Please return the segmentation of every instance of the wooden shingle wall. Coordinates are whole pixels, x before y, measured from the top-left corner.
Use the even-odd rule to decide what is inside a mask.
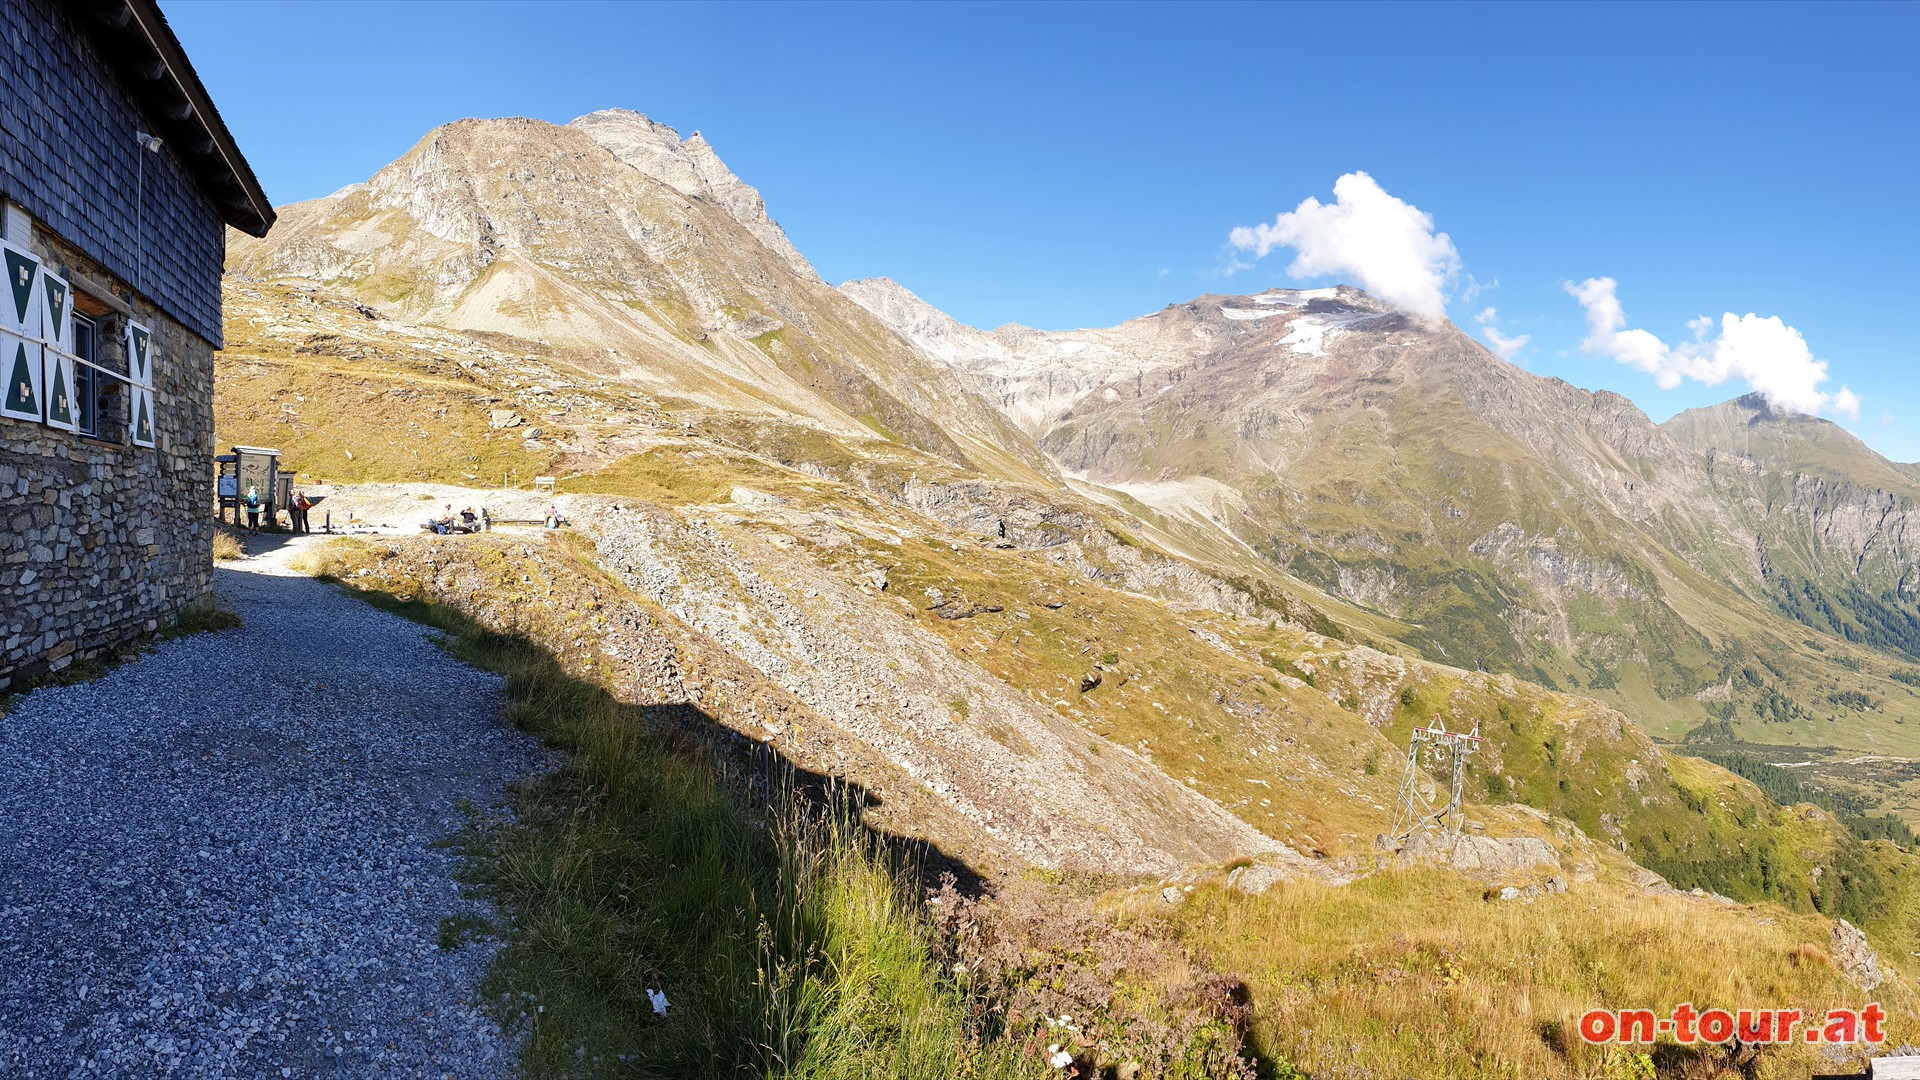
[[[221,345],[220,288],[225,239],[222,217],[166,147],[154,154],[139,147],[134,132],[159,128],[116,81],[90,45],[84,20],[53,0],[0,0],[0,196],[19,204],[40,223],[215,347]]]

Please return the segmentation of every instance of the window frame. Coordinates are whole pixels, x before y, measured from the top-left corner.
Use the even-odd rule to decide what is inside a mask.
[[[72,354],[75,359],[73,391],[78,400],[79,408],[75,432],[84,437],[99,440],[101,386],[99,359],[101,329],[99,320],[76,310],[72,316]]]

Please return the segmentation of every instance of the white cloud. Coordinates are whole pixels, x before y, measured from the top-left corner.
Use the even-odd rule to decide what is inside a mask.
[[[1342,175],[1334,185],[1335,203],[1326,205],[1309,196],[1295,210],[1279,214],[1273,223],[1232,229],[1229,239],[1232,246],[1260,258],[1283,246],[1296,252],[1286,272],[1295,279],[1325,276],[1350,276],[1354,283],[1393,306],[1423,318],[1443,318],[1447,287],[1460,272],[1460,260],[1450,237],[1434,231],[1432,216],[1387,193],[1364,171]]]
[[[1531,336],[1526,334],[1509,337],[1503,334],[1495,326],[1488,326],[1482,331],[1492,351],[1503,360],[1511,362],[1519,352],[1531,342]]]
[[[1626,329],[1627,320],[1616,294],[1617,284],[1612,278],[1596,278],[1564,287],[1586,310],[1588,333],[1581,346],[1583,353],[1604,355],[1651,374],[1662,389],[1673,389],[1689,378],[1713,386],[1738,377],[1776,409],[1810,415],[1826,412],[1858,420],[1860,400],[1846,385],[1831,393],[1818,388],[1828,380],[1828,362],[1815,358],[1800,332],[1776,317],[1725,313],[1719,321],[1719,336],[1711,337],[1715,321],[1703,315],[1687,322],[1694,340],[1671,346],[1644,329]]]
[[[1489,305],[1475,316],[1475,321],[1483,326],[1483,335],[1489,344],[1492,352],[1503,360],[1511,362],[1519,352],[1531,342],[1531,336],[1525,334],[1509,337],[1497,329],[1499,318],[1496,308]]]
[[[1884,412],[1877,422],[1877,428],[1884,429],[1894,425],[1895,419],[1891,412]]]

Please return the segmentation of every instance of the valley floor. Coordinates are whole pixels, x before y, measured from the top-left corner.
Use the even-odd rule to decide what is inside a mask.
[[[284,549],[218,571],[218,591],[245,618],[244,628],[168,642],[90,682],[35,690],[0,719],[0,1074],[11,1076],[511,1075],[517,1049],[472,998],[491,951],[484,945],[442,948],[443,920],[475,909],[455,879],[457,855],[435,845],[463,826],[462,803],[496,804],[508,783],[552,765],[535,743],[500,721],[501,679],[451,660],[424,627],[373,609],[322,583],[284,572]]]

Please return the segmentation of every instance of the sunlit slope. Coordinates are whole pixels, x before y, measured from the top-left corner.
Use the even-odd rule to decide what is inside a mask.
[[[1044,333],[1011,326],[988,333],[955,324],[890,281],[842,287],[942,361],[1036,437],[1065,474],[1151,509],[1146,515],[1220,537],[1203,555],[1227,566],[1246,555],[1386,619],[1385,632],[1431,658],[1605,696],[1654,731],[1675,737],[1712,721],[1749,740],[1896,750],[1913,745],[1902,729],[1920,703],[1898,679],[1920,642],[1907,523],[1915,510],[1912,467],[1889,464],[1825,421],[1780,418],[1734,403],[1718,421],[1690,415],[1656,426],[1620,395],[1586,392],[1501,361],[1451,325],[1416,322],[1349,288],[1202,297],[1111,329]]]
[[[675,185],[621,134],[676,148],[691,146],[636,113],[605,113],[564,126],[523,119],[462,121],[436,129],[371,179],[322,199],[281,208],[279,225],[267,239],[232,238],[229,269],[239,280],[317,283],[359,300],[395,322],[503,335],[568,354],[645,394],[680,397],[716,408],[795,415],[840,431],[873,433],[995,472],[1020,475],[1047,467],[1026,438],[868,313],[819,281],[771,222],[741,203],[745,185]],[[725,171],[701,141],[701,162]]]

